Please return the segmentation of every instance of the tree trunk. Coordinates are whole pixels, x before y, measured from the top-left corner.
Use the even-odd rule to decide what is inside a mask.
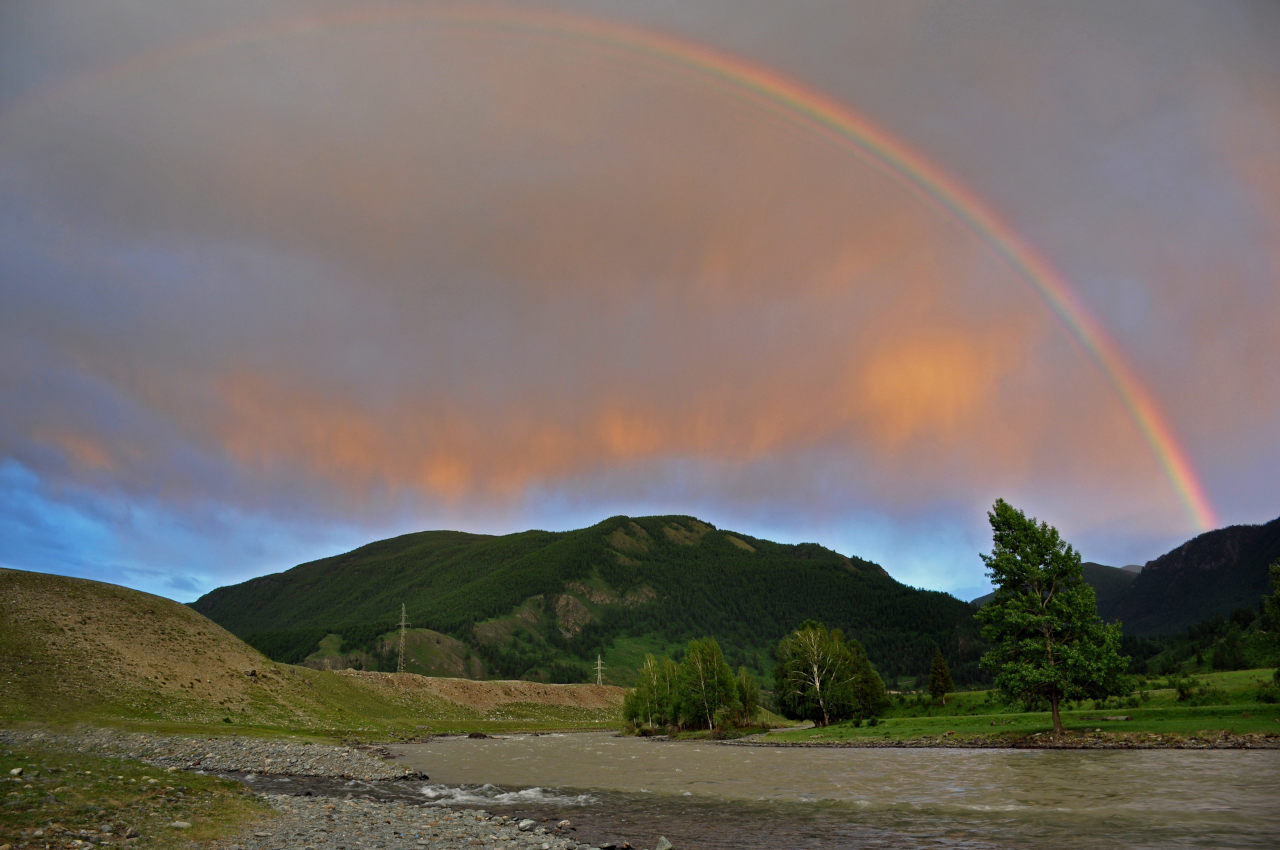
[[[1056,695],[1050,698],[1053,727],[1053,733],[1055,736],[1064,734],[1064,729],[1061,718],[1059,708],[1059,699]]]

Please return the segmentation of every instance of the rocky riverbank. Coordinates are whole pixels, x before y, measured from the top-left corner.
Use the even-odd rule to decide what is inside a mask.
[[[421,774],[389,760],[381,748],[360,746],[339,746],[237,736],[206,737],[162,736],[95,728],[66,733],[35,731],[0,731],[0,743],[35,744],[132,759],[159,767],[203,770],[211,773],[230,772],[332,777],[367,780],[405,780],[427,778]]]
[[[273,818],[245,826],[241,833],[205,846],[213,850],[396,850],[403,848],[433,848],[437,850],[480,850],[497,847],[506,850],[609,850],[577,841],[573,824],[568,820],[540,823],[530,819],[402,802],[380,802],[351,796],[347,798],[261,794],[276,812]],[[198,770],[211,773],[243,773],[381,781],[422,781],[427,776],[390,760],[382,748],[327,745],[235,736],[213,737],[165,736],[100,729],[85,729],[72,732],[0,729],[0,744],[42,747],[126,758],[170,770]]]

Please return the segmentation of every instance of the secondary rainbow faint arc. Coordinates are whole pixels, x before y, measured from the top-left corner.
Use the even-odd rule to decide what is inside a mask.
[[[1194,524],[1203,531],[1218,526],[1216,514],[1187,454],[1150,393],[1139,380],[1120,349],[1072,291],[1066,280],[972,191],[901,141],[846,105],[775,71],[707,46],[648,29],[557,12],[524,10],[498,6],[432,7],[394,4],[293,17],[189,41],[126,61],[84,79],[88,87],[229,46],[296,32],[401,20],[414,20],[433,25],[453,25],[539,33],[559,37],[573,37],[645,56],[652,56],[745,92],[845,141],[864,159],[880,167],[964,224],[1036,291],[1103,372],[1158,461]]]

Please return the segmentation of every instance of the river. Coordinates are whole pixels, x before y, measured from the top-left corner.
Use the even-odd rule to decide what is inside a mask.
[[[445,738],[393,747],[400,760],[432,776],[417,792],[430,801],[538,817],[571,819],[589,842],[623,841],[649,848],[664,834],[680,850],[718,850],[722,848],[1072,848],[1273,847],[1280,845],[1280,750],[1203,750],[842,749],[750,747],[618,737],[600,733],[521,735],[487,739]]]

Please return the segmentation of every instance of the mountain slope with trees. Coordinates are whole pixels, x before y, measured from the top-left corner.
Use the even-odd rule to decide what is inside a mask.
[[[978,681],[977,660],[982,650],[970,606],[946,594],[910,588],[895,581],[878,565],[812,544],[786,545],[721,530],[688,516],[630,518],[618,516],[581,530],[489,536],[443,531],[405,535],[215,591],[193,603],[194,608],[276,659],[299,662],[336,634],[343,651],[363,650],[367,665],[394,670],[397,659],[389,651],[402,602],[412,625],[454,642],[483,675],[565,681],[593,679],[596,657],[604,656],[609,681],[632,684],[647,652],[672,655],[694,638],[715,636],[733,669],[745,665],[764,678],[771,674],[776,643],[806,619],[818,619],[860,641],[885,678],[927,676],[935,649],[941,649],[958,681]]]
[[[1126,634],[1138,636],[1168,635],[1215,618],[1227,618],[1238,609],[1257,609],[1260,600],[1268,591],[1268,565],[1280,557],[1280,517],[1263,525],[1237,525],[1204,533],[1148,563],[1118,598],[1102,613],[1108,620],[1119,619]]]

